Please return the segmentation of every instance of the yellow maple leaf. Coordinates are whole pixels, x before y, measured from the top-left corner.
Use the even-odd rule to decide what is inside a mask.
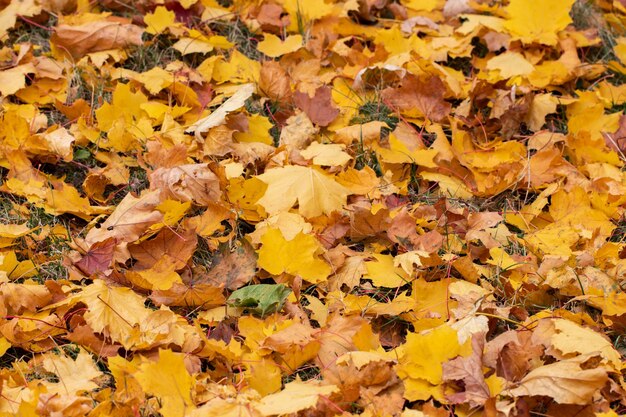
[[[93,380],[101,376],[102,372],[98,370],[90,354],[81,349],[74,360],[67,356],[50,353],[46,354],[43,359],[43,365],[46,370],[55,374],[58,379],[58,383],[47,384],[48,392],[64,395],[74,395],[81,391],[91,391],[99,386]]]
[[[254,408],[264,416],[285,415],[295,413],[315,407],[321,396],[327,396],[338,391],[338,387],[334,385],[324,385],[321,382],[313,380],[303,382],[298,379],[285,385],[284,390],[264,397]]]
[[[499,247],[492,247],[489,251],[491,258],[485,262],[498,267],[500,271],[505,271],[519,267],[521,263],[516,261],[507,253],[503,249]]]
[[[26,223],[21,224],[0,224],[0,237],[10,239],[12,240],[26,235],[35,229],[29,228]]]
[[[350,191],[335,181],[333,177],[312,168],[291,165],[279,168],[271,169],[256,177],[269,186],[262,198],[257,201],[270,214],[288,210],[298,202],[298,210],[304,217],[309,218],[325,214],[329,214],[342,208]]]
[[[268,117],[257,114],[253,114],[248,117],[248,132],[235,132],[233,136],[237,141],[249,143],[250,142],[259,142],[270,145],[274,142],[269,132],[273,126]]]
[[[214,64],[212,74],[213,79],[218,82],[244,83],[253,82],[259,82],[261,66],[259,62],[251,59],[247,57],[235,49],[231,52],[230,59],[228,62],[221,60],[216,61]]]
[[[473,193],[468,188],[461,180],[455,177],[437,172],[423,172],[419,175],[426,180],[429,181],[437,182],[443,195],[454,198],[469,199],[473,197]]]
[[[499,81],[515,77],[529,75],[536,69],[522,54],[515,52],[506,52],[491,59],[487,62],[486,69],[491,71],[487,77],[490,82],[495,83]]]
[[[352,159],[352,157],[342,150],[346,147],[344,145],[336,144],[322,144],[318,142],[313,142],[304,150],[299,153],[306,159],[312,160],[313,163],[320,166],[342,166]]]
[[[153,13],[149,13],[144,16],[144,22],[147,26],[145,32],[154,35],[164,32],[168,27],[175,25],[175,13],[166,9],[166,8],[162,6],[157,6]]]
[[[458,356],[465,356],[471,353],[471,344],[469,340],[462,345],[458,341],[457,332],[445,324],[427,333],[409,333],[406,338],[406,343],[397,349],[399,356],[397,370],[399,378],[404,379],[405,389],[404,397],[410,401],[427,400],[432,396],[439,401],[443,400],[443,391],[440,385],[443,381],[443,363]]]
[[[318,256],[322,249],[320,244],[314,236],[305,234],[301,232],[296,235],[292,240],[286,240],[279,229],[269,228],[261,238],[262,246],[258,252],[259,256],[258,263],[259,266],[269,272],[276,275],[286,272],[293,275],[298,275],[310,282],[315,283],[325,280],[331,272],[330,266]]]
[[[101,333],[128,348],[132,347],[130,337],[140,323],[148,318],[151,311],[144,306],[145,299],[135,293],[129,288],[108,286],[101,280],[95,280],[93,284],[89,285],[80,293],[69,300],[81,301],[88,306],[88,311],[84,315],[86,321],[95,332]]]
[[[528,44],[535,42],[541,43],[547,45],[556,45],[558,40],[558,32],[566,28],[572,21],[569,12],[575,0],[512,0],[506,8],[508,19],[503,26],[512,34],[515,39],[520,39],[523,43]]]
[[[41,12],[42,8],[41,4],[34,0],[24,0],[26,1],[9,2],[5,8],[0,13],[0,38],[4,43],[8,30],[12,28],[16,23],[18,16],[28,17],[37,15]]]
[[[282,383],[282,374],[281,369],[270,357],[262,357],[255,352],[250,353],[243,358],[243,362],[247,364],[246,375],[246,379],[250,387],[254,389],[262,395],[265,396],[276,392],[280,390]]]
[[[366,278],[370,279],[375,286],[380,287],[394,288],[402,286],[410,282],[410,276],[400,267],[394,266],[394,257],[390,255],[380,254],[372,254],[375,260],[365,262],[365,265],[367,272]]]
[[[6,273],[8,277],[12,279],[27,278],[37,275],[37,269],[34,263],[30,260],[18,261],[15,251],[9,251],[7,252],[0,252],[0,270]]]
[[[307,25],[311,24],[313,20],[316,20],[331,14],[333,11],[333,5],[321,0],[315,2],[298,0],[280,0],[280,2],[289,14],[291,23],[288,29],[294,31],[298,30],[299,25]]]
[[[133,271],[128,271],[128,279],[142,287],[147,289],[162,290],[167,290],[177,283],[182,283],[181,277],[175,270],[175,262],[177,261],[168,255],[163,255],[151,268],[137,272]]]
[[[436,168],[437,166],[433,159],[437,156],[438,151],[434,149],[411,149],[394,134],[392,132],[389,136],[389,149],[380,146],[376,144],[374,145],[382,161],[390,163],[414,163],[418,165],[430,168]]]
[[[301,35],[296,35],[288,36],[283,42],[279,37],[266,32],[264,35],[264,40],[258,43],[257,49],[269,57],[274,58],[296,51],[301,48],[303,39]]]
[[[193,402],[191,396],[191,391],[193,379],[185,367],[183,354],[179,353],[175,353],[168,349],[159,351],[159,358],[158,362],[146,362],[140,365],[139,369],[135,376],[144,391],[158,397],[161,403],[160,413],[165,417],[182,417],[193,408]]]

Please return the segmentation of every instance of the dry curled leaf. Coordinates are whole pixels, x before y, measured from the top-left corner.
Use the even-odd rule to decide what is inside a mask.
[[[98,20],[78,25],[62,24],[56,27],[51,37],[50,41],[60,50],[70,54],[73,58],[78,59],[89,53],[98,52],[114,49],[123,49],[143,44],[142,37],[143,30],[139,27],[132,24],[125,20],[114,17],[110,17],[102,20]]]

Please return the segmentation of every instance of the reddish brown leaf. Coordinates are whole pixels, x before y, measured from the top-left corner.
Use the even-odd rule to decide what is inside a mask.
[[[135,261],[135,267],[138,269],[149,269],[163,257],[166,255],[176,261],[175,266],[176,270],[183,268],[191,257],[195,250],[197,245],[197,236],[193,230],[184,230],[179,233],[167,228],[161,231],[155,238],[131,245],[128,248],[132,257]]]
[[[259,84],[259,91],[271,99],[280,103],[288,101],[291,97],[292,93],[290,83],[290,79],[286,71],[281,66],[279,62],[273,61],[266,61],[261,68]]]
[[[75,265],[88,275],[107,270],[111,265],[117,241],[114,237],[110,237],[102,241],[94,243],[89,250]]]
[[[239,288],[251,281],[255,274],[256,270],[256,263],[257,255],[249,243],[245,242],[232,252],[224,254],[216,260],[216,264],[201,281],[209,283],[215,286],[223,286],[231,291]]]
[[[225,301],[222,288],[207,284],[188,285],[175,283],[170,289],[153,291],[149,298],[159,305],[163,304],[170,306],[193,307],[197,307],[201,306],[207,309],[214,306],[223,305]]]
[[[264,30],[277,30],[284,27],[289,25],[290,21],[289,15],[285,13],[282,7],[276,4],[270,3],[268,4],[263,4],[259,9],[257,17],[258,22],[261,24]]]
[[[339,110],[333,106],[330,87],[325,86],[315,89],[315,94],[312,98],[308,94],[299,91],[294,94],[294,100],[297,107],[304,111],[313,123],[323,127],[328,125],[336,118],[339,113]]]
[[[445,86],[439,78],[434,76],[430,76],[424,79],[411,75],[407,75],[403,81],[402,86],[398,88],[388,88],[382,91],[382,96],[385,102],[394,109],[405,110],[418,110],[425,117],[435,121],[439,121],[443,119],[450,113],[451,105],[444,100]]]
[[[443,364],[443,379],[449,381],[463,381],[463,390],[446,396],[449,401],[455,404],[468,403],[473,407],[483,405],[490,396],[489,388],[486,383],[483,373],[482,353],[485,341],[485,335],[484,334],[474,334],[472,337],[472,346],[473,350],[471,355],[466,357],[458,357],[448,362]]]

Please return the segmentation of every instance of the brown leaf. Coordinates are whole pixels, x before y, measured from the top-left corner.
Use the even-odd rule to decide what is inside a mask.
[[[316,89],[313,97],[311,97],[307,94],[299,91],[294,94],[294,100],[297,107],[304,111],[313,123],[323,127],[328,125],[336,118],[340,111],[332,105],[331,89],[327,86],[323,86]]]
[[[313,136],[318,133],[319,128],[315,126],[304,112],[298,112],[289,118],[286,125],[282,129],[280,136],[280,144],[284,145],[289,149],[303,149],[312,142]]]
[[[125,19],[114,17],[110,17],[103,20],[86,23],[74,26],[66,24],[62,24],[56,27],[54,33],[51,37],[50,41],[56,45],[59,49],[68,53],[74,58],[79,58],[89,53],[119,48],[142,45],[142,36],[143,30],[139,27],[131,24]]]
[[[446,381],[462,381],[464,389],[463,391],[447,395],[447,399],[452,403],[459,404],[468,402],[473,407],[482,406],[490,396],[489,388],[486,383],[483,372],[482,356],[485,339],[484,333],[472,334],[472,346],[473,350],[471,355],[466,357],[458,357],[448,362],[443,364],[443,379]]]
[[[225,299],[223,293],[223,289],[209,284],[194,284],[190,285],[174,283],[170,289],[166,290],[156,290],[151,293],[150,299],[159,305],[177,306],[186,307],[203,307],[207,309],[215,306],[224,305]]]
[[[420,242],[419,236],[416,229],[416,219],[411,216],[406,209],[403,209],[392,219],[387,229],[387,235],[390,241],[397,243],[402,247],[408,250],[412,250],[417,242]]]
[[[89,250],[75,265],[88,275],[91,275],[98,272],[102,272],[106,270],[110,267],[117,242],[114,237],[110,237],[102,241],[94,243]]]
[[[497,375],[505,378],[510,381],[519,381],[528,371],[531,367],[531,361],[535,358],[541,357],[544,351],[544,346],[535,344],[531,333],[525,332],[510,331],[502,334],[489,342],[486,347],[484,360],[486,365],[497,370]]]
[[[269,336],[262,342],[261,347],[273,350],[274,352],[285,353],[298,347],[308,345],[315,342],[315,336],[317,331],[309,326],[301,323],[294,323],[292,325]]]
[[[137,240],[151,225],[160,221],[163,219],[163,214],[155,208],[161,201],[159,195],[161,191],[155,190],[149,192],[145,192],[139,197],[135,197],[131,193],[127,194],[107,220],[101,224],[91,229],[85,238],[85,242],[90,246],[96,242],[100,242],[110,238],[115,238],[118,243],[123,242],[131,242]]]
[[[621,115],[619,122],[619,127],[617,131],[611,134],[607,133],[603,135],[607,146],[617,152],[626,152],[626,115]]]
[[[415,240],[414,244],[415,249],[425,251],[429,253],[434,253],[441,248],[445,240],[443,235],[436,230],[434,230],[421,235]]]
[[[356,349],[353,339],[356,333],[366,328],[371,331],[369,324],[365,318],[358,316],[343,316],[336,314],[329,318],[327,325],[321,329],[318,338],[321,344],[320,349],[315,360],[316,363],[320,368],[325,369],[333,367],[337,358],[345,353]]]
[[[250,282],[255,275],[256,271],[256,262],[257,256],[250,244],[244,241],[244,243],[232,252],[224,254],[216,261],[217,263],[201,281],[209,283],[215,286],[223,286],[230,290],[235,290]]]
[[[375,415],[398,415],[402,409],[404,402],[403,394],[404,387],[394,370],[394,362],[379,353],[355,351],[346,353],[337,359],[337,366],[321,372],[324,379],[340,388],[341,404],[356,403],[362,407],[369,407],[371,411],[375,411]]]
[[[85,323],[83,318],[76,315],[72,317],[72,321],[82,322],[82,324],[77,325],[73,323],[74,329],[66,335],[67,339],[86,348],[97,356],[106,358],[116,356],[122,346],[119,344],[112,343],[105,341],[101,335],[96,335],[91,327]]]
[[[134,267],[138,269],[148,269],[153,267],[165,254],[175,261],[175,269],[180,270],[185,266],[195,251],[197,244],[197,236],[193,230],[184,230],[179,233],[167,228],[161,231],[157,236],[152,239],[143,241],[137,244],[131,244],[128,248],[132,257],[135,261]]]
[[[585,405],[591,401],[595,393],[605,385],[608,380],[608,375],[606,369],[600,368],[582,369],[581,358],[570,359],[542,366],[533,370],[521,380],[520,384],[515,388],[508,390],[508,395],[519,396],[547,396],[553,398],[557,403]]]
[[[375,214],[372,213],[370,202],[363,201],[351,205],[350,228],[349,237],[356,240],[373,237],[380,237],[384,236],[391,222],[388,209],[383,209],[377,210]]]
[[[162,198],[164,199],[168,198],[184,202],[191,201],[201,205],[205,205],[218,201],[222,193],[219,179],[211,170],[207,164],[188,164],[167,168],[157,168],[150,176],[150,186],[152,190],[159,190]]]
[[[443,119],[450,113],[451,105],[444,100],[445,86],[439,78],[434,76],[430,76],[425,79],[411,75],[407,75],[404,79],[401,88],[388,88],[382,91],[382,96],[386,103],[392,107],[401,110],[410,110],[417,109],[424,117],[435,121],[439,121]]]
[[[285,13],[284,9],[276,4],[270,3],[268,4],[262,4],[259,9],[257,16],[257,20],[261,25],[261,26],[264,31],[273,30],[279,30],[279,29],[289,25],[290,21],[289,15]],[[274,62],[273,60],[268,62]]]
[[[259,83],[258,87],[259,91],[272,100],[281,103],[289,101],[292,94],[289,75],[287,73],[282,67],[279,62],[273,61],[265,61],[261,67]]]

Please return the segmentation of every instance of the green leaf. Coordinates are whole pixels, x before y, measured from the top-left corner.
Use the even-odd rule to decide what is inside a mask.
[[[292,290],[281,284],[277,285],[271,284],[259,284],[244,287],[233,292],[227,301],[233,306],[245,308],[254,314],[260,315],[262,317],[280,310],[284,304],[286,299]]]
[[[89,150],[85,149],[76,149],[74,152],[74,160],[86,160],[90,158],[92,154]]]

